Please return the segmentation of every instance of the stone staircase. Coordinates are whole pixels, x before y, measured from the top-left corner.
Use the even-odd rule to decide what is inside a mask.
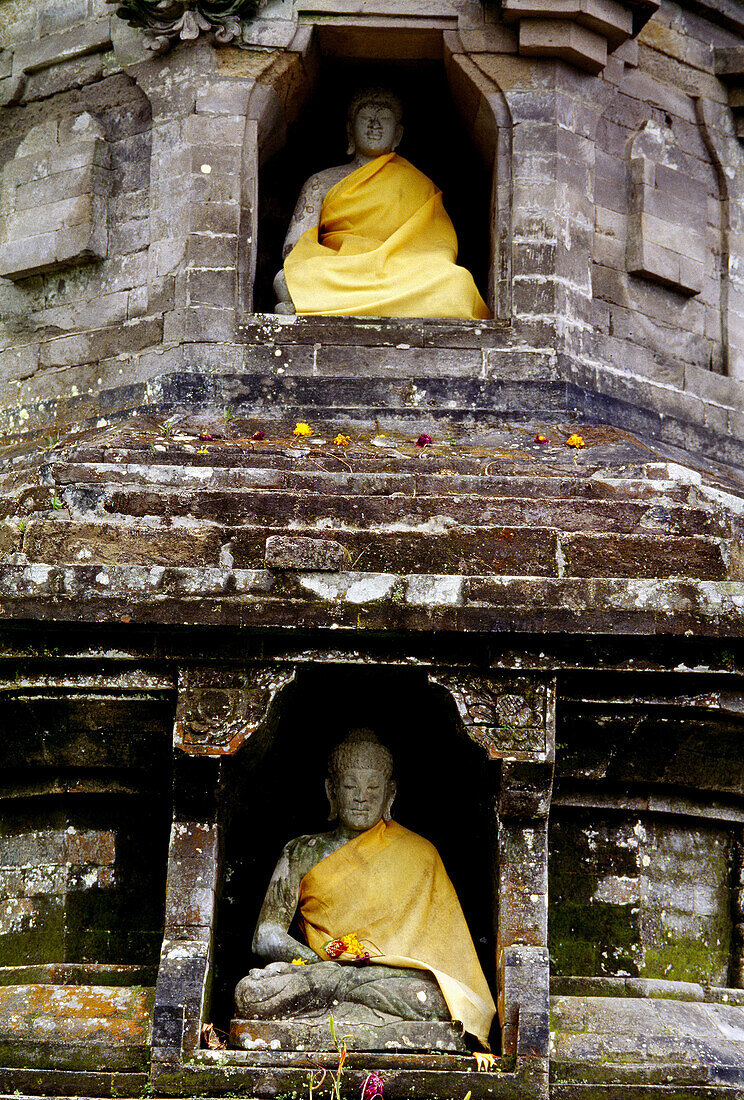
[[[36,614],[45,603],[77,601],[77,617],[101,614],[135,621],[148,616],[147,603],[171,604],[175,622],[181,614],[263,625],[357,625],[359,618],[439,628],[533,629],[537,618],[560,629],[594,616],[598,623],[663,620],[665,613],[688,611],[697,624],[740,611],[742,500],[714,474],[706,475],[666,462],[622,430],[585,428],[586,448],[572,451],[554,426],[555,443],[537,444],[531,426],[503,427],[499,436],[418,447],[411,437],[357,432],[348,446],[335,445],[326,435],[297,440],[286,425],[268,424],[269,440],[253,441],[236,426],[218,438],[196,426],[129,421],[58,446],[41,461],[31,453],[7,462],[0,505],[4,509],[2,602],[5,614]],[[282,568],[267,568],[267,538],[282,536]]]

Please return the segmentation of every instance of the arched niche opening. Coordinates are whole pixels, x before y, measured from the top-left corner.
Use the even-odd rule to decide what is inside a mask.
[[[431,178],[443,191],[445,206],[455,225],[459,244],[459,263],[468,268],[497,319],[509,316],[510,126],[506,104],[495,85],[488,94],[475,81],[465,58],[448,56],[445,64],[442,38],[422,49],[396,47],[394,31],[388,28],[375,37],[376,60],[354,51],[354,43],[319,35],[313,54],[313,80],[304,79],[302,106],[296,96],[291,111],[278,83],[274,91],[281,108],[267,110],[266,88],[249,112],[255,113],[261,164],[253,189],[254,220],[244,235],[253,253],[244,255],[242,277],[244,306],[258,313],[272,312],[275,304],[272,281],[280,267],[283,240],[303,182],[314,172],[347,161],[346,116],[349,99],[359,88],[370,85],[388,85],[402,97],[405,115],[405,134],[398,152]]]
[[[278,696],[278,716],[273,736],[260,755],[246,745],[229,763],[225,790],[224,873],[216,920],[215,971],[210,1019],[227,1031],[236,982],[258,963],[251,951],[251,940],[264,894],[283,845],[294,836],[330,829],[324,783],[328,753],[353,727],[373,728],[394,754],[399,793],[392,811],[396,821],[429,839],[438,848],[462,905],[487,979],[495,995],[494,906],[492,888],[493,857],[491,776],[482,751],[460,731],[454,704],[444,705],[441,690],[428,684],[424,671],[327,666],[299,673],[294,683]]]

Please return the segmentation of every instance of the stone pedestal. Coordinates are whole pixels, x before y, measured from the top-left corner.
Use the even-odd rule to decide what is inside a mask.
[[[468,1053],[460,1025],[452,1022],[432,1021],[391,1021],[383,1019],[374,1022],[334,1017],[335,1032],[339,1041],[345,1041],[348,1050]],[[330,1013],[314,1018],[279,1020],[251,1020],[236,1018],[231,1019],[229,1046],[254,1051],[332,1051],[336,1049],[331,1033]]]

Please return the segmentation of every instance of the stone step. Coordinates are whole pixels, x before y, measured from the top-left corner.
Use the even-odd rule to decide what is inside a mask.
[[[669,534],[726,536],[730,531],[722,513],[684,505],[615,500],[491,498],[477,493],[437,496],[400,492],[391,495],[337,494],[288,490],[205,490],[136,489],[70,486],[61,491],[62,503],[87,512],[102,507],[106,512],[140,518],[148,516],[186,516],[232,526],[259,525],[274,528],[358,529],[379,528],[431,529],[432,533],[441,533],[445,526],[494,527],[502,537],[504,528],[553,528],[566,531],[661,532]]]
[[[740,637],[744,583],[694,579],[526,578],[470,576],[409,576],[393,573],[351,572],[336,574],[275,574],[270,571],[226,568],[82,565],[51,566],[9,563],[0,565],[0,618],[7,620],[65,618],[76,622],[144,624],[193,622],[205,626],[290,630],[319,628],[345,631],[401,629],[419,633],[479,631],[650,634],[689,632],[700,637]]]
[[[430,447],[417,448],[411,440],[384,446],[338,447],[327,441],[320,446],[295,441],[284,445],[253,443],[247,440],[220,444],[195,442],[188,446],[175,442],[157,443],[153,446],[114,442],[80,442],[70,447],[67,461],[71,464],[105,464],[147,466],[176,466],[186,468],[307,470],[313,472],[399,472],[422,471],[434,473],[444,470],[452,473],[490,476],[578,476],[573,452],[565,456],[544,454],[535,446],[536,454],[474,446],[468,448],[441,444]],[[578,477],[586,477],[599,472],[612,473],[616,464],[609,467],[605,460],[593,461],[590,455],[582,454]],[[625,470],[629,477],[644,478],[644,463],[627,463]],[[50,469],[64,466],[66,462],[59,460],[44,466]]]
[[[455,421],[474,413],[476,417],[502,415],[517,419],[557,413],[565,416],[574,397],[581,402],[582,393],[568,382],[544,378],[502,379],[483,377],[483,357],[478,353],[466,376],[454,376],[449,368],[441,377],[428,371],[420,353],[409,353],[409,361],[403,365],[396,353],[385,352],[390,367],[368,372],[357,348],[347,348],[328,374],[313,373],[311,361],[305,374],[295,373],[280,357],[272,355],[251,372],[218,374],[174,372],[157,380],[151,396],[162,410],[230,407],[242,415],[274,419],[279,415],[304,419],[311,408],[315,417],[332,424],[341,413],[354,422],[369,425],[377,416],[389,423],[397,421],[407,424],[428,414]],[[449,360],[462,363],[463,351],[452,351]]]
[[[609,499],[654,500],[661,497],[670,502],[688,503],[695,494],[690,485],[646,478],[606,479],[599,476],[577,477],[533,474],[506,476],[450,472],[438,473],[399,471],[296,470],[271,467],[204,466],[157,463],[106,463],[62,462],[48,468],[47,484],[61,486],[136,486],[143,489],[153,487],[211,490],[263,489],[311,491],[315,493],[384,495],[396,492],[420,495],[477,494],[490,497],[557,499]]]
[[[416,574],[474,574],[527,577],[531,576],[625,578],[689,577],[721,581],[729,577],[722,540],[700,536],[676,537],[657,533],[633,534],[571,532],[567,535],[546,527],[472,527],[443,525],[440,531],[373,532],[358,530],[292,528],[292,534],[334,540],[343,546],[349,569]],[[267,533],[277,533],[277,528],[258,527],[237,529],[189,520],[141,523],[119,517],[91,522],[73,521],[55,513],[53,518],[30,519],[23,533],[17,532],[15,549],[38,568],[67,564],[124,564],[260,568],[264,568]]]

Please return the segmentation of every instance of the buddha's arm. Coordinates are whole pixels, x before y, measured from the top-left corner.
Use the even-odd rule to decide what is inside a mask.
[[[289,844],[284,850],[272,876],[259,916],[253,941],[253,952],[268,962],[278,961],[291,962],[298,957],[310,962],[319,962],[318,956],[311,948],[292,937],[288,931],[295,913],[299,897],[299,890],[303,872],[292,848]]]
[[[282,258],[284,259],[307,230],[319,226],[323,199],[328,189],[328,184],[321,173],[309,178],[303,186],[283,245]]]
[[[323,196],[328,188],[317,175],[310,178],[302,188],[282,249],[282,259],[284,260],[306,230],[319,226]],[[273,287],[279,303],[277,312],[294,313],[294,307],[286,280],[283,265],[275,276]]]

